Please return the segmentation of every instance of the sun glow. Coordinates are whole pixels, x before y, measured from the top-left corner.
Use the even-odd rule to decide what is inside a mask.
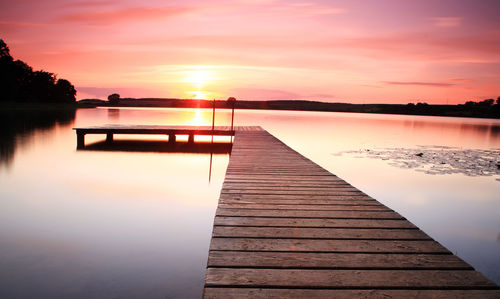
[[[200,100],[207,99],[210,93],[205,91],[189,91],[188,93],[187,91],[188,97],[188,98]]]
[[[185,82],[192,84],[198,88],[199,89],[210,83],[214,80],[216,76],[214,71],[205,69],[201,69],[197,67],[197,68],[190,70],[186,70],[186,75],[184,79]]]
[[[201,108],[200,110],[199,108],[195,110],[195,114],[192,120],[190,125],[198,126],[207,125],[208,120],[204,118],[204,116],[202,113]]]

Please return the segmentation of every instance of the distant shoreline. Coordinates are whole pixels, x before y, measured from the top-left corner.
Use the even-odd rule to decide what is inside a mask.
[[[331,103],[315,101],[293,100],[272,100],[268,101],[236,101],[235,109],[279,110],[298,111],[344,112],[357,113],[410,115],[433,116],[460,117],[500,119],[500,105],[496,105],[486,106],[476,102],[476,105],[467,105],[463,104],[455,105],[434,105],[422,103],[416,104],[361,104],[339,103]],[[143,107],[166,108],[213,108],[213,101],[207,100],[178,99],[146,98],[122,98],[115,104],[111,104],[106,101],[95,99],[89,99],[76,102],[80,108],[99,107]],[[215,100],[216,108],[232,108],[228,102],[221,100]]]
[[[477,105],[473,106],[461,105],[441,105],[419,104],[415,105],[393,104],[365,104],[331,103],[311,101],[275,100],[269,101],[236,101],[235,109],[272,110],[295,111],[338,112],[376,114],[410,115],[476,118],[481,118],[500,119],[500,105],[484,106]],[[46,110],[63,109],[67,110],[102,107],[116,108],[123,107],[175,108],[213,108],[213,101],[203,100],[177,99],[158,99],[146,98],[142,99],[122,98],[117,104],[112,104],[107,101],[92,99],[82,100],[75,103],[24,103],[8,102],[0,103],[0,110],[4,111],[21,110]],[[225,101],[215,101],[217,109],[225,108],[230,109],[231,105]]]

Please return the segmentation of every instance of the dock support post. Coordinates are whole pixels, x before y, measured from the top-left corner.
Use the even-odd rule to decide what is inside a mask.
[[[81,149],[85,147],[85,135],[86,134],[82,133],[77,132],[77,149]]]
[[[168,139],[169,144],[174,144],[176,141],[176,135],[172,133],[167,136],[169,136]]]
[[[188,144],[193,144],[194,142],[194,134],[189,134],[188,140]]]
[[[112,143],[113,141],[113,134],[111,133],[107,133],[106,136],[106,143]]]

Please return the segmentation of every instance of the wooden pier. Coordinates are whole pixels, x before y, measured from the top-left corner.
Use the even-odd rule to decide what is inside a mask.
[[[500,298],[499,287],[449,251],[399,214],[304,157],[258,126],[244,131],[236,128],[233,147],[216,214],[205,279],[204,298],[351,298],[355,297],[374,298],[387,297],[410,298]]]
[[[85,135],[92,134],[102,134],[106,135],[106,142],[112,142],[114,135],[119,134],[159,135],[168,135],[168,141],[172,143],[176,141],[176,135],[188,135],[188,143],[194,143],[194,135],[223,136],[234,136],[234,131],[230,126],[217,126],[213,127],[209,126],[165,126],[143,125],[136,125],[132,126],[128,125],[105,125],[101,126],[97,126],[73,128],[76,132],[77,136],[77,148],[81,149],[85,147]]]

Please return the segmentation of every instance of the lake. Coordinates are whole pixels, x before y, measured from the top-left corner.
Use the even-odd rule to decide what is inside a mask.
[[[2,139],[0,153],[0,298],[196,298],[201,296],[215,209],[229,158],[229,151],[165,150],[162,145],[167,137],[133,136],[145,143],[147,147],[125,141],[129,136],[115,136],[124,147],[105,150],[98,145],[106,136],[86,135],[87,150],[76,150],[76,135],[72,127],[108,124],[175,125],[211,125],[212,110],[208,109],[132,108],[112,109],[99,108],[51,113],[5,113],[2,118]],[[305,156],[401,214],[495,282],[500,283],[500,174],[497,164],[500,160],[500,120],[319,112],[237,110],[234,125],[259,125]],[[230,110],[217,110],[216,125],[229,125],[231,120]]]

